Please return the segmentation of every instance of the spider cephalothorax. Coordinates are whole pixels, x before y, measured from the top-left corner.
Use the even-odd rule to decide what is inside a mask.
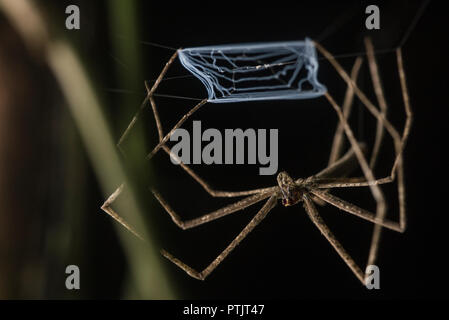
[[[304,191],[302,187],[298,186],[292,178],[285,171],[278,173],[277,180],[282,196],[282,204],[285,206],[290,206],[294,205],[302,200],[302,198]]]

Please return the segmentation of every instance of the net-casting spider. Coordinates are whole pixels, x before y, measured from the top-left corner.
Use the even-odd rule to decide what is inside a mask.
[[[374,264],[377,256],[379,240],[382,227],[401,232],[405,231],[405,189],[402,159],[402,155],[410,130],[412,118],[402,59],[401,48],[396,49],[398,70],[406,116],[406,121],[402,135],[398,132],[386,117],[387,109],[373,48],[370,40],[366,38],[365,42],[368,64],[379,108],[377,108],[357,86],[356,81],[362,58],[358,57],[349,76],[332,55],[319,44],[314,42],[317,49],[332,65],[348,86],[342,109],[327,91],[324,96],[336,112],[339,120],[332,147],[328,167],[309,178],[293,180],[285,171],[277,175],[277,186],[238,192],[218,191],[213,189],[189,167],[178,160],[182,168],[193,178],[213,197],[232,197],[247,196],[246,198],[220,209],[191,220],[183,221],[170,207],[157,191],[153,190],[153,194],[170,215],[173,221],[182,229],[188,229],[212,221],[250,206],[261,201],[266,200],[263,206],[249,223],[225,249],[203,270],[199,272],[193,269],[163,249],[162,254],[194,278],[204,280],[229,254],[265,217],[276,205],[279,199],[285,207],[302,202],[306,212],[313,222],[361,282],[365,284],[365,273],[346,251],[321,218],[314,203],[328,203],[344,211],[369,221],[375,223],[367,266]],[[347,121],[355,94],[361,102],[375,118],[378,124],[370,161],[366,160],[366,149],[356,140],[352,130]],[[207,102],[206,98],[196,105],[164,136],[161,124],[153,97],[154,93],[178,53],[174,53],[151,88],[146,84],[148,94],[140,109],[118,142],[119,147],[148,101],[151,104],[159,134],[159,143],[148,156],[150,159],[160,148],[174,158],[166,144],[172,133],[178,128],[196,111]],[[375,214],[330,194],[331,188],[369,187],[377,205]],[[377,180],[373,173],[385,129],[392,138],[395,150],[395,159],[389,176]],[[396,177],[398,181],[399,215],[399,223],[385,219],[386,206],[384,196],[378,185],[395,181]],[[102,209],[137,236],[141,238],[139,234],[110,207],[122,190],[123,184],[103,204]],[[357,163],[363,172],[364,178],[347,178],[348,170],[357,167]],[[351,144],[349,151],[341,158],[343,133]]]

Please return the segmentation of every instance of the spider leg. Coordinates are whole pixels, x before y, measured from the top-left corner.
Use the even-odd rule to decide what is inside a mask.
[[[324,95],[337,113],[344,127],[345,133],[356,155],[363,173],[367,181],[370,182],[369,187],[374,198],[377,204],[376,209],[376,221],[384,221],[386,210],[386,205],[384,196],[378,184],[372,184],[372,182],[376,180],[372,171],[358,144],[350,127],[347,123],[343,116],[340,108],[328,92]],[[375,225],[372,239],[368,261],[368,265],[374,265],[377,257],[378,248],[381,230],[380,226]]]
[[[357,86],[332,55],[318,43],[314,42],[315,46],[332,65],[345,82],[353,88],[354,92],[367,109],[375,116],[378,121],[381,121],[394,139],[399,136],[398,132],[396,130],[391,124],[377,109]],[[324,95],[338,115],[340,123],[341,123],[352,148],[353,148],[363,173],[368,181],[374,181],[376,180],[370,167],[357,141],[351,128],[348,124],[339,105],[335,101],[328,91]],[[377,204],[376,215],[383,220],[386,210],[385,200],[383,194],[378,185],[369,185],[370,189]]]
[[[393,165],[390,176],[393,180],[397,172],[398,183],[397,184],[399,204],[399,222],[401,230],[404,231],[406,227],[405,194],[405,187],[403,163],[403,159],[402,155],[409,135],[413,117],[410,105],[403,64],[401,49],[399,47],[396,51],[398,70],[403,100],[406,116],[406,120],[401,140],[394,139],[394,144],[397,156]],[[373,84],[378,100],[380,107],[385,106],[384,114],[387,108],[379,75],[373,48],[371,43],[368,39],[366,42],[369,63],[373,80]],[[377,257],[377,253],[381,234],[381,227],[376,225],[373,232],[369,257],[368,260],[368,265],[374,264]],[[375,163],[377,156],[373,150],[373,157],[371,160]]]
[[[124,227],[138,238],[144,242],[144,238],[125,220],[114,210],[112,209],[111,205],[115,200],[121,193],[123,190],[124,186],[123,182],[109,197],[104,203],[101,207],[102,210],[109,215]]]
[[[303,197],[304,203],[304,207],[308,215],[312,221],[337,252],[343,260],[352,271],[362,283],[365,286],[365,276],[361,269],[347,252],[341,244],[327,226],[319,214],[311,198],[305,193]]]
[[[271,192],[261,193],[247,197],[237,202],[197,218],[185,221],[181,220],[180,218],[156,190],[152,190],[155,197],[169,214],[174,222],[183,230],[192,228],[196,226],[204,224],[243,209],[248,207],[267,198],[275,192],[277,187],[273,187]],[[141,234],[122,217],[111,207],[112,204],[121,193],[125,184],[121,184],[108,198],[101,207],[101,209],[124,227],[134,235],[141,240],[144,240]]]
[[[166,211],[168,212],[172,219],[175,224],[179,227],[184,230],[192,228],[212,221],[248,207],[269,197],[274,193],[270,192],[261,193],[254,195],[248,197],[212,212],[190,220],[185,221],[181,220],[179,216],[169,205],[156,190],[153,189],[152,192],[155,197]]]
[[[343,79],[349,84],[354,87],[355,93],[368,110],[380,121],[382,121],[385,128],[393,139],[396,156],[390,175],[391,179],[395,178],[397,168],[398,170],[398,191],[400,214],[400,229],[405,230],[406,223],[405,212],[405,186],[403,178],[402,157],[402,152],[408,138],[412,119],[412,115],[409,102],[402,62],[402,58],[400,50],[396,51],[397,55],[398,65],[406,114],[407,118],[402,137],[385,117],[377,109],[351,80],[335,59],[327,51],[321,47],[320,51],[324,54],[333,65]],[[377,257],[378,248],[380,240],[381,227],[376,225],[373,233],[368,261],[368,265],[374,264]],[[383,221],[385,214],[385,201],[379,190],[376,186],[370,185],[371,190],[375,199],[378,204],[376,219]],[[359,158],[365,176],[369,182],[375,181],[371,171],[366,170],[366,160]],[[331,96],[326,93],[326,97],[338,113],[342,112]],[[350,137],[351,133],[348,125],[344,124],[346,133],[353,147],[355,146]],[[344,118],[339,113],[340,119]]]
[[[357,158],[363,173],[367,181],[372,182],[376,180],[372,171],[363,153],[359,144],[355,138],[354,134],[351,128],[346,121],[342,113],[341,109],[332,97],[327,91],[325,96],[328,100],[336,112],[340,120],[344,127],[345,133]],[[386,205],[384,196],[379,186],[375,184],[371,184],[369,187],[374,198],[377,204],[376,214],[378,218],[382,220],[384,218],[386,210]]]
[[[406,114],[406,122],[402,136],[398,132],[391,123],[375,106],[359,88],[356,83],[352,80],[346,72],[331,54],[318,43],[314,42],[315,46],[332,65],[343,80],[354,89],[354,92],[362,103],[377,120],[382,122],[384,127],[393,139],[395,145],[396,155],[394,163],[392,167],[391,174],[393,178],[395,177],[397,165],[400,160],[402,152],[407,141],[410,131],[413,115],[410,107],[408,94],[403,66],[402,54],[400,49],[396,49],[398,68]],[[325,96],[333,106],[337,105],[332,97],[327,93]]]
[[[150,101],[155,117],[157,127],[159,136],[159,143],[147,156],[148,159],[151,159],[154,154],[168,141],[173,132],[177,129],[196,111],[207,102],[207,98],[202,100],[191,109],[188,113],[184,115],[166,136],[162,137],[162,128],[159,117],[157,111],[155,102],[153,98],[154,93],[165,75],[172,64],[178,55],[178,49],[170,58],[166,64],[158,77],[150,89],[148,82],[145,82],[145,86],[147,90],[147,95],[139,109],[133,117],[131,121],[126,129],[120,138],[117,145],[121,151],[120,146],[134,126],[143,109],[146,107],[148,101]]]
[[[206,268],[199,272],[190,267],[186,264],[173,256],[165,250],[161,250],[161,254],[169,260],[185,271],[190,276],[199,280],[204,280],[229,254],[259,223],[263,220],[272,208],[276,205],[277,199],[277,194],[271,194],[271,196],[260,210],[246,226],[228,246],[209,264]]]
[[[321,184],[324,178],[324,181],[334,180],[330,177],[344,177],[358,167],[359,163],[356,157],[353,149],[349,149],[346,154],[315,175],[309,178],[315,185],[317,181]],[[320,206],[325,206],[326,202],[317,197],[312,194],[313,201]],[[362,144],[360,145],[362,152],[366,153],[366,145]],[[302,179],[298,179],[295,183],[303,183]],[[338,182],[342,178],[338,178]]]
[[[374,89],[378,104],[380,108],[380,113],[382,117],[386,117],[387,113],[387,104],[385,98],[383,89],[378,70],[378,66],[376,60],[372,43],[369,37],[365,37],[364,41],[367,55],[368,64]],[[370,164],[370,168],[373,170],[376,164],[383,137],[384,131],[383,121],[380,119],[378,119],[377,124],[376,133],[373,150],[371,155]]]
[[[184,170],[197,182],[202,186],[205,191],[209,193],[213,197],[236,197],[249,195],[254,194],[267,192],[272,191],[275,187],[260,188],[256,189],[241,191],[223,191],[214,189],[203,179],[196,174],[193,169],[192,169],[187,165],[182,162],[176,155],[171,153],[170,149],[165,144],[161,148],[171,157],[178,163],[180,167]]]
[[[214,197],[235,197],[248,195],[255,194],[261,192],[268,192],[273,188],[261,188],[250,190],[234,192],[217,190],[213,189],[205,180],[200,177],[188,166],[181,161],[176,155],[171,153],[169,148],[164,144],[160,147],[180,165],[182,169],[186,171],[190,176],[202,186],[204,190]],[[152,96],[151,95],[149,99],[151,104],[158,132],[159,142],[161,142],[164,138],[162,126],[157,109],[156,105]],[[147,82],[145,82],[145,85],[149,95],[151,90]]]
[[[399,47],[396,51],[397,62],[398,66],[398,70],[401,86],[402,95],[406,116],[406,120],[401,139],[400,144],[399,154],[395,161],[394,166],[393,164],[392,172],[395,172],[396,167],[399,166],[399,162],[402,162],[402,154],[408,139],[410,133],[411,127],[413,120],[413,113],[411,108],[406,79],[403,63],[402,51]]]
[[[399,155],[396,160],[398,161],[393,165],[392,172],[396,172],[395,171],[397,167],[398,185],[399,209],[400,223],[402,228],[405,229],[406,227],[406,219],[405,196],[406,191],[405,188],[405,183],[403,161],[402,153],[405,146],[407,142],[413,120],[413,114],[410,105],[408,92],[405,75],[403,64],[402,53],[400,48],[396,50],[399,76],[401,84],[403,100],[406,114],[406,121],[403,133],[401,144],[401,149]]]
[[[341,153],[343,149],[343,134],[344,134],[342,125],[339,121],[334,136],[332,145],[328,164],[328,168],[332,166],[340,157]],[[352,108],[354,93],[352,87],[348,85],[346,92],[343,104],[343,113],[346,119],[348,119]],[[356,83],[362,61],[363,61],[361,57],[357,57],[354,63],[351,73],[351,77]],[[324,206],[326,203],[319,198],[313,197],[314,201],[321,206]]]
[[[402,136],[399,133],[385,117],[371,102],[350,78],[341,66],[329,52],[320,45],[316,43],[318,49],[328,60],[347,84],[353,87],[355,93],[362,103],[377,120],[382,122],[383,126],[392,138],[394,143],[396,156],[389,176],[394,180],[398,168],[398,191],[400,214],[400,229],[404,230],[406,225],[405,210],[405,185],[403,180],[402,153],[408,138],[413,117],[409,103],[409,99],[403,67],[402,57],[400,48],[396,50],[399,74],[406,115],[406,122]],[[376,219],[383,221],[385,214],[385,201],[383,195],[377,185],[371,185],[370,188],[377,203]],[[368,264],[374,264],[376,259],[380,237],[381,228],[376,225],[374,229],[368,261]],[[326,97],[339,115],[340,121],[343,122],[347,136],[356,152],[358,152],[357,147],[353,140],[350,127],[346,124],[341,114],[341,110],[330,95],[326,93]],[[364,158],[358,156],[364,174],[368,181],[375,181],[374,177],[368,167]]]
[[[207,99],[203,99],[184,115],[170,131],[170,132],[163,137],[159,142],[157,146],[147,155],[147,159],[151,159],[154,155],[169,139],[176,130],[177,129],[195,112],[202,106],[207,103]]]
[[[154,99],[152,96],[148,99],[150,99],[150,103],[152,107],[152,109],[156,124],[158,132],[159,142],[162,141],[163,137],[163,132],[162,127],[159,116]],[[147,82],[145,82],[145,85],[148,92],[149,88]]]
[[[337,188],[352,187],[359,187],[375,185],[385,184],[393,182],[393,180],[391,177],[387,177],[379,179],[372,181],[368,181],[363,177],[354,177],[350,178],[320,178],[314,179],[314,186],[319,189]]]
[[[321,199],[334,206],[342,210],[374,223],[377,225],[385,227],[398,232],[403,232],[404,230],[400,227],[399,223],[384,219],[380,219],[374,214],[353,204],[346,201],[336,196],[324,191],[316,189],[309,190],[309,192]]]
[[[262,188],[251,190],[235,192],[223,191],[213,189],[207,182],[196,174],[190,167],[186,165],[175,155],[170,152],[170,147],[169,149],[164,143],[161,147],[169,156],[174,158],[175,160],[181,167],[184,170],[196,181],[213,197],[234,197],[247,195],[254,194],[261,192],[269,191],[271,188]],[[152,109],[158,132],[159,142],[162,142],[163,138],[164,138],[162,126],[155,102],[152,96],[149,96],[150,103],[152,107]],[[152,89],[149,86],[147,82],[144,82],[149,95]]]
[[[178,55],[178,49],[170,58],[166,64],[158,77],[154,83],[151,89],[148,88],[147,83],[146,84],[147,91],[147,95],[144,100],[140,106],[139,110],[136,112],[128,126],[120,138],[117,145],[121,151],[120,146],[126,138],[138,119],[142,111],[146,106],[149,99],[153,106],[154,102],[152,96],[170,67]]]
[[[357,159],[355,151],[351,148],[343,156],[333,163],[313,176],[314,179],[331,178],[335,177],[336,178],[344,177],[356,169],[359,165],[358,159]],[[362,154],[366,154],[367,149],[365,144],[361,143],[359,144]]]
[[[413,116],[410,106],[408,93],[402,59],[401,48],[396,50],[398,70],[406,118],[405,124],[402,135],[400,139],[395,135],[391,135],[394,142],[396,157],[389,176],[385,179],[391,178],[392,181],[397,174],[398,181],[397,185],[399,205],[399,223],[401,231],[405,231],[406,225],[405,198],[405,186],[402,155],[410,132]],[[372,44],[369,38],[365,38],[365,43],[370,71],[374,89],[381,112],[381,116],[385,116],[387,111],[387,104],[385,100],[384,91],[382,85]],[[381,234],[381,226],[376,225],[373,232],[369,257],[368,260],[368,265],[374,264],[377,257],[377,253]],[[378,118],[378,124],[375,143],[370,164],[371,168],[374,168],[378,155],[383,133],[384,125]]]
[[[336,129],[334,136],[331,150],[328,164],[329,166],[335,162],[339,159],[342,152],[344,139],[343,141],[344,129],[342,123],[339,122]],[[346,120],[348,119],[352,110],[354,94],[353,88],[349,84],[345,94],[343,105],[343,114]],[[351,78],[356,84],[360,68],[363,61],[362,57],[357,57],[352,68],[351,73]]]

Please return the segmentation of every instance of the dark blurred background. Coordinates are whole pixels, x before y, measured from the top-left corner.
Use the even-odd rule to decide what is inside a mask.
[[[378,262],[381,272],[381,290],[366,290],[311,223],[300,205],[287,208],[277,206],[246,240],[203,282],[195,280],[159,255],[151,260],[148,269],[138,266],[145,249],[134,238],[99,208],[118,184],[104,186],[104,172],[110,159],[93,160],[83,122],[69,106],[57,80],[41,51],[31,50],[6,14],[0,13],[0,298],[102,298],[413,298],[422,297],[447,298],[445,270],[446,239],[445,160],[447,109],[447,27],[443,10],[438,2],[430,2],[402,48],[412,107],[416,116],[404,157],[407,193],[408,227],[405,234],[383,231]],[[179,3],[156,1],[33,1],[48,26],[51,40],[64,39],[78,56],[90,79],[89,86],[98,98],[102,119],[107,123],[113,141],[117,141],[145,97],[144,80],[155,80],[175,48],[230,43],[316,39],[335,55],[346,70],[350,70],[357,54],[364,51],[363,37],[372,37],[389,108],[388,116],[401,132],[405,119],[394,51],[404,37],[424,2],[418,1],[373,2],[357,1],[301,1],[265,3]],[[206,267],[240,231],[256,212],[260,205],[188,231],[179,230],[152,196],[148,187],[155,187],[182,217],[191,218],[231,203],[229,199],[213,199],[183,171],[171,163],[162,151],[149,162],[142,159],[156,144],[157,133],[151,111],[148,107],[139,119],[136,128],[124,144],[125,158],[117,152],[145,222],[154,248],[164,248],[196,269]],[[279,170],[285,170],[295,177],[307,177],[326,166],[337,121],[335,113],[323,97],[314,100],[257,102],[230,104],[206,104],[183,127],[191,131],[193,120],[201,120],[203,131],[207,128],[275,128],[279,129]],[[329,226],[360,265],[365,266],[373,226],[327,205],[319,209]],[[193,169],[218,189],[235,191],[276,184],[275,176],[258,176],[259,165],[194,165]],[[196,78],[186,77],[162,82],[157,93],[198,98],[205,98],[207,93]],[[155,97],[166,133],[196,101]],[[356,99],[351,124],[358,138],[372,145],[376,123]],[[340,104],[343,100],[346,86],[326,60],[320,59],[319,79]],[[370,210],[376,208],[367,190],[345,190],[338,195]],[[65,288],[65,267],[70,264],[79,265],[81,272],[81,290],[71,292]],[[392,163],[392,143],[386,134],[376,175],[387,175]],[[377,3],[381,14],[381,30],[369,31],[365,29],[365,7]],[[81,30],[65,30],[65,7],[70,4],[78,5],[81,12]],[[373,102],[375,98],[365,58],[358,82]],[[384,187],[391,219],[397,219],[397,194],[395,185]],[[166,77],[189,76],[177,60]],[[147,272],[168,285],[163,290],[141,275]]]

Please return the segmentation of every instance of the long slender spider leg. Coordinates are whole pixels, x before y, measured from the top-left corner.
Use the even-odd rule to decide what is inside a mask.
[[[407,221],[406,220],[405,197],[405,184],[404,177],[403,158],[402,154],[409,136],[413,115],[410,105],[402,57],[401,49],[400,48],[396,50],[397,62],[403,100],[406,116],[406,120],[401,140],[400,142],[395,141],[395,147],[397,156],[393,165],[390,176],[393,178],[397,170],[397,175],[398,181],[397,186],[398,190],[399,210],[399,222],[401,230],[405,230]],[[373,232],[370,251],[367,265],[370,265],[374,264],[377,257],[378,248],[381,234],[381,226],[376,225]],[[383,92],[382,88],[380,82],[374,82],[375,87],[377,86],[379,91]],[[373,72],[376,73],[379,79],[377,68]],[[376,64],[375,59],[373,64]]]
[[[368,164],[367,161],[363,155],[350,127],[349,126],[343,116],[340,108],[327,91],[325,96],[334,108],[343,124],[346,135],[351,145],[355,152],[360,164],[362,170],[365,177],[368,182],[372,182],[376,180],[371,169]],[[372,184],[369,187],[376,202],[376,221],[384,221],[386,210],[386,205],[384,196],[378,185]],[[370,251],[367,266],[375,264],[375,261],[377,257],[378,248],[381,230],[380,226],[375,225],[374,228]]]
[[[353,88],[354,92],[360,100],[365,106],[376,118],[378,120],[382,121],[385,127],[390,134],[394,138],[400,138],[399,134],[392,124],[385,117],[365,95],[342,67],[333,56],[333,55],[326,50],[323,46],[316,42],[314,42],[316,47],[324,57],[328,60],[337,72],[344,81]]]
[[[180,49],[176,50],[174,54],[173,54],[165,65],[163,69],[160,74],[156,80],[148,93],[148,96],[152,96],[156,90],[163,78],[167,72],[169,68],[172,64],[178,55]]]
[[[393,182],[393,179],[390,177],[381,178],[374,181],[368,181],[363,177],[354,177],[350,178],[318,178],[314,179],[314,187],[321,189],[335,188],[354,187],[362,187],[366,186],[375,185],[385,184]]]
[[[137,111],[128,125],[126,129],[120,138],[117,144],[120,150],[121,145],[126,138],[138,119],[142,111],[147,104],[148,100],[152,101],[151,100],[154,93],[157,88],[170,67],[178,55],[178,49],[170,58],[154,83],[151,89],[147,91],[147,95]]]
[[[118,214],[112,209],[111,205],[115,200],[121,193],[123,191],[124,185],[125,184],[121,184],[109,197],[104,203],[101,207],[102,210],[109,215],[124,227],[141,240],[144,241],[144,238],[127,222]]]
[[[123,153],[123,150],[121,149],[121,145],[126,138],[138,119],[141,113],[146,106],[148,101],[150,101],[158,130],[159,137],[159,141],[162,140],[162,128],[159,117],[153,97],[153,94],[162,80],[171,65],[174,61],[178,54],[177,50],[170,58],[159,75],[151,89],[146,81],[145,86],[147,90],[147,95],[125,130],[119,139],[117,146],[119,150]],[[124,187],[123,182],[111,195],[104,203],[101,207],[101,209],[112,217],[121,224],[132,233],[139,238],[143,240],[142,236],[111,208],[111,205],[115,200],[121,193]]]
[[[177,50],[172,56],[165,66],[161,73],[151,88],[149,86],[148,82],[145,82],[145,86],[147,91],[147,97],[151,104],[158,132],[159,140],[158,144],[147,156],[148,159],[151,159],[156,152],[167,142],[176,129],[177,129],[196,111],[207,102],[207,99],[203,99],[197,104],[186,114],[181,118],[178,122],[170,131],[167,135],[163,136],[163,132],[161,122],[159,116],[153,96],[154,93],[166,73],[176,57],[177,57],[179,50]]]
[[[372,43],[370,38],[365,38],[365,44],[369,68],[374,89],[381,112],[382,116],[386,116],[388,107],[385,98],[380,77]],[[369,256],[367,264],[368,265],[374,264],[377,257],[377,252],[382,230],[380,225],[375,225],[372,236]],[[378,120],[377,125],[375,141],[373,151],[371,157],[370,166],[373,170],[375,167],[382,140],[384,131],[384,127],[382,121]],[[397,153],[401,147],[397,145],[397,141],[395,141],[395,147]],[[400,188],[399,186],[402,182],[398,180],[398,188]],[[400,226],[403,226],[402,221],[400,217]],[[402,171],[402,165],[398,170]],[[402,172],[398,175],[402,176]],[[405,229],[401,229],[402,232]]]
[[[205,180],[200,177],[188,166],[183,163],[176,155],[171,153],[169,148],[165,144],[160,147],[170,156],[174,158],[175,160],[181,167],[184,170],[208,192],[211,196],[216,197],[235,197],[254,194],[261,192],[266,192],[271,190],[271,188],[262,188],[250,190],[234,192],[216,190],[210,187],[210,186]],[[157,109],[156,105],[154,101],[153,97],[150,97],[150,101],[152,108],[158,132],[159,142],[163,141],[163,131],[162,126]],[[145,84],[148,92],[151,90],[146,81]]]
[[[344,177],[349,174],[353,171],[358,167],[359,163],[353,149],[349,149],[346,154],[315,175],[307,179],[312,180],[314,183],[323,179],[332,179],[333,176],[337,177]],[[312,196],[315,203],[321,206],[326,205],[326,202],[314,196]],[[365,144],[360,144],[363,153],[365,153],[367,149]],[[297,179],[296,183],[302,184],[304,179]],[[343,179],[339,178],[337,179]]]
[[[382,122],[384,126],[394,141],[396,152],[396,157],[391,172],[392,177],[395,178],[395,170],[406,141],[408,137],[411,124],[411,120],[412,114],[409,105],[405,107],[408,108],[406,124],[402,138],[399,133],[390,122],[375,106],[359,88],[356,83],[352,80],[346,72],[331,54],[318,43],[314,42],[316,47],[331,64],[343,80],[354,89],[354,92],[362,103],[377,120]],[[405,85],[405,76],[402,68],[401,70],[402,57],[399,50],[397,51],[400,78],[403,78]],[[409,102],[406,86],[403,86],[402,90],[403,92],[404,102]],[[402,73],[403,77],[400,77]]]
[[[371,169],[368,164],[362,151],[354,135],[352,130],[346,121],[342,113],[341,109],[332,97],[327,91],[325,96],[328,100],[336,112],[339,118],[341,123],[343,124],[346,135],[353,149],[358,160],[363,173],[367,181],[374,181],[376,180]],[[370,189],[377,204],[376,214],[379,218],[383,219],[386,211],[386,205],[385,201],[384,196],[379,186],[374,184],[369,186]]]
[[[313,176],[315,178],[324,178],[341,177],[346,175],[355,170],[359,165],[358,160],[355,153],[351,147],[343,156],[333,163]],[[366,154],[367,149],[364,143],[359,144],[362,154]]]
[[[304,207],[308,215],[312,221],[337,252],[343,260],[361,282],[365,285],[365,276],[361,269],[347,252],[341,244],[327,226],[319,214],[315,206],[312,201],[306,193],[303,196],[304,203]]]
[[[380,219],[374,214],[353,204],[339,198],[327,192],[321,190],[315,189],[311,189],[309,192],[330,204],[342,210],[357,216],[361,218],[376,224],[390,229],[398,232],[402,232],[405,230],[402,230],[397,222],[393,222],[389,220],[384,219]]]
[[[386,117],[388,107],[385,99],[384,92],[378,70],[378,65],[375,58],[374,49],[370,38],[366,37],[364,40],[365,48],[366,48],[368,64],[375,93],[382,117]],[[371,155],[370,164],[371,169],[375,169],[374,168],[376,164],[383,137],[384,131],[383,121],[378,118],[377,123],[376,133],[373,150]]]
[[[405,197],[405,187],[402,157],[402,154],[406,144],[410,130],[413,117],[409,102],[408,93],[402,59],[401,51],[398,48],[396,51],[398,70],[406,116],[406,120],[401,139],[393,136],[396,157],[390,173],[390,177],[394,178],[397,173],[398,181],[397,186],[398,190],[399,212],[399,222],[401,230],[405,230],[406,226]],[[386,114],[387,108],[377,65],[372,44],[369,39],[365,39],[365,44],[367,49],[367,53],[373,85],[382,113]],[[374,264],[377,257],[378,247],[380,242],[381,232],[381,227],[376,225],[372,235],[371,246],[368,261],[368,265]],[[378,139],[378,133],[383,134],[383,125],[379,131],[379,127],[382,122],[378,121],[378,129],[376,133],[376,142],[371,161],[371,167],[374,167],[382,136]]]
[[[346,154],[315,175],[307,179],[309,180],[313,180],[314,184],[318,181],[327,180],[333,177],[344,177],[349,174],[357,168],[359,164],[356,156],[353,149],[349,149]],[[312,196],[315,203],[321,206],[326,205],[326,202],[314,196]],[[361,144],[360,146],[363,152],[365,153],[367,149],[365,144]],[[304,182],[303,179],[297,179],[296,183],[302,184]],[[339,178],[337,179],[343,179]]]
[[[190,276],[199,280],[204,280],[229,254],[260,222],[264,219],[269,212],[276,204],[278,196],[276,192],[275,194],[271,194],[271,196],[264,205],[259,211],[246,226],[228,246],[209,264],[206,268],[199,272],[190,267],[183,262],[173,256],[165,250],[161,250],[161,254],[186,272]]]
[[[277,187],[268,188],[271,192],[260,193],[246,198],[210,213],[197,218],[186,221],[182,221],[180,218],[156,190],[152,190],[155,197],[169,214],[174,222],[183,230],[192,228],[196,226],[204,224],[248,207],[269,197],[274,192]],[[101,207],[101,209],[138,238],[144,241],[144,238],[122,217],[112,209],[111,205],[121,193],[125,184],[121,184],[104,203]]]
[[[403,149],[404,149],[409,137],[411,127],[413,120],[413,113],[411,108],[406,79],[403,63],[402,51],[399,47],[396,51],[397,60],[399,77],[400,78],[401,88],[404,106],[406,114],[406,120],[402,136],[401,144],[401,148],[398,153],[402,156]],[[401,157],[398,156],[393,166],[392,171],[393,173],[398,165],[398,163],[402,161]]]
[[[393,166],[392,173],[397,167],[398,175],[398,185],[399,207],[399,211],[400,221],[401,227],[405,229],[406,225],[405,193],[405,184],[403,162],[402,154],[410,133],[411,126],[413,121],[413,113],[410,106],[409,98],[404,69],[401,49],[400,48],[396,50],[399,76],[401,84],[403,100],[406,114],[406,121],[403,132],[403,136],[401,144],[400,156],[397,158],[397,162]]]
[[[159,142],[162,141],[163,137],[163,131],[161,123],[159,116],[154,99],[153,97],[150,97],[150,102],[155,120],[158,132]],[[147,86],[147,82],[145,82],[145,83],[147,90],[149,89]]]
[[[261,188],[250,190],[234,192],[216,190],[210,187],[210,185],[203,179],[196,174],[190,167],[186,165],[175,155],[171,153],[169,148],[164,144],[161,147],[168,155],[175,158],[176,162],[180,164],[181,168],[184,170],[208,192],[211,196],[216,197],[235,197],[254,194],[261,192],[266,192],[271,190],[271,188]],[[163,141],[163,131],[162,126],[155,102],[151,95],[149,99],[151,104],[158,132],[159,142]],[[151,90],[147,82],[144,83],[149,94],[150,90]]]
[[[396,50],[398,69],[406,115],[406,123],[401,137],[397,131],[385,117],[381,115],[375,107],[351,79],[331,54],[321,46],[316,43],[318,49],[329,61],[344,80],[344,81],[354,87],[355,93],[368,110],[378,119],[382,121],[385,128],[393,139],[396,153],[396,157],[391,170],[390,176],[394,179],[396,174],[396,169],[398,169],[398,175],[402,176],[398,178],[399,205],[400,207],[400,224],[402,229],[405,229],[406,224],[405,211],[405,203],[401,201],[405,200],[405,187],[403,178],[402,157],[403,150],[406,144],[410,131],[413,115],[410,106],[403,65],[401,50],[400,47]],[[381,229],[376,226],[374,230],[370,252],[368,260],[369,264],[373,264],[376,259]],[[383,214],[377,217],[383,218]]]
[[[344,130],[343,125],[339,122],[337,126],[333,141],[328,164],[329,166],[339,159],[342,152],[343,146],[343,141]],[[347,88],[343,104],[343,114],[346,120],[348,119],[352,110],[353,101],[354,95],[354,91],[352,87],[348,85]],[[362,57],[357,57],[352,68],[351,73],[351,78],[356,84],[360,68],[363,61]]]
[[[260,188],[256,189],[241,191],[234,191],[236,192],[216,190],[210,187],[210,186],[205,180],[200,177],[188,166],[183,163],[176,155],[171,153],[170,149],[164,144],[161,148],[181,166],[181,168],[187,172],[190,176],[202,186],[204,190],[208,192],[212,197],[236,197],[243,196],[260,193],[268,192],[272,191],[275,187]]]
[[[146,106],[148,101],[148,95],[141,104],[138,110],[134,115],[132,119],[128,125],[126,129],[123,133],[119,139],[118,143],[116,145],[121,152],[123,153],[121,146],[123,142],[126,138],[131,130],[134,126],[138,119],[141,113]]]
[[[147,155],[147,159],[151,159],[154,155],[170,138],[175,131],[177,129],[195,112],[202,106],[207,103],[207,98],[206,98],[202,100],[197,104],[187,113],[181,118],[175,126],[171,129],[169,133],[164,136],[159,142],[157,146]]]
[[[174,223],[179,227],[184,230],[192,228],[212,221],[230,214],[239,211],[248,207],[269,197],[276,191],[256,194],[248,197],[212,212],[190,220],[184,221],[178,215],[169,205],[156,190],[152,190],[152,193],[162,206],[170,215]]]

